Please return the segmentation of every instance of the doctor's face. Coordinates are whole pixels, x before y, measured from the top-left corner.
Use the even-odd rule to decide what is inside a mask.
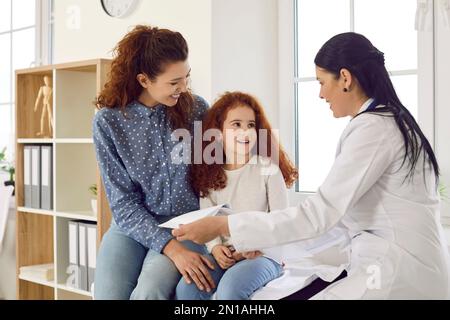
[[[335,118],[345,117],[350,115],[351,113],[348,96],[348,93],[344,92],[345,85],[343,77],[337,78],[336,79],[336,75],[322,68],[316,66],[316,77],[320,84],[320,90],[319,97],[326,100],[329,104]]]

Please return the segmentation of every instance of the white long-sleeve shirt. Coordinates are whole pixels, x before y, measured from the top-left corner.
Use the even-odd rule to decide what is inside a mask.
[[[269,212],[275,210],[284,209],[288,207],[288,193],[283,176],[279,167],[273,164],[268,165],[269,159],[254,155],[246,165],[236,170],[225,170],[227,178],[227,184],[225,188],[217,191],[213,190],[208,197],[200,198],[200,208],[205,208],[225,203],[231,206],[233,213],[248,211],[258,211]],[[232,244],[229,237],[219,237],[206,244],[210,253],[212,248],[219,244],[228,245]]]
[[[347,229],[351,238],[351,253],[348,276],[328,287],[319,294],[318,299],[450,299],[450,264],[448,251],[440,220],[440,205],[434,173],[428,162],[424,163],[421,155],[415,168],[414,179],[403,181],[409,170],[407,161],[402,168],[404,153],[404,142],[393,117],[386,117],[366,113],[353,119],[343,132],[337,150],[336,158],[330,172],[317,193],[294,207],[272,213],[266,216],[251,212],[229,216],[228,222],[233,244],[238,251],[251,251],[286,243],[315,237],[326,232],[339,222]],[[370,100],[361,107],[361,112],[370,104]]]

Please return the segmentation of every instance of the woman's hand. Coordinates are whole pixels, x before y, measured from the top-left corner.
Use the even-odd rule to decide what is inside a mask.
[[[222,269],[227,269],[234,265],[237,261],[233,259],[233,255],[231,251],[227,246],[221,245],[216,245],[212,250],[212,254],[219,265]]]
[[[175,236],[178,241],[190,240],[198,244],[203,244],[214,239],[220,235],[225,236],[229,236],[228,221],[228,216],[216,216],[214,217],[206,217],[189,224],[181,225],[179,228],[172,231],[172,235]]]
[[[185,280],[189,284],[193,281],[200,290],[210,292],[212,288],[216,287],[214,282],[206,266],[213,270],[214,266],[212,262],[208,260],[205,256],[187,249],[182,244],[175,240],[171,240],[166,246],[162,252],[171,259]]]
[[[254,259],[262,255],[262,252],[258,251],[250,251],[248,252],[243,252],[242,255],[244,258],[249,259]]]
[[[237,262],[242,260],[245,259],[242,254],[242,253],[235,251],[232,254],[234,255],[232,256],[235,261]]]

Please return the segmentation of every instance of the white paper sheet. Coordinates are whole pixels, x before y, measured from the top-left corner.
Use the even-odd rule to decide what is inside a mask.
[[[348,239],[347,232],[342,227],[336,226],[327,233],[315,238],[291,243],[264,249],[262,251],[263,255],[281,264],[287,264],[296,263],[297,261],[301,261],[305,258],[309,258],[319,252],[322,252],[323,250],[341,243],[348,243]]]
[[[164,223],[159,225],[159,227],[168,228],[178,228],[179,225],[191,223],[202,218],[210,216],[214,216],[219,214],[224,215],[228,215],[232,213],[227,204],[222,204],[216,206],[198,210],[196,211],[189,212],[185,214],[176,217]]]

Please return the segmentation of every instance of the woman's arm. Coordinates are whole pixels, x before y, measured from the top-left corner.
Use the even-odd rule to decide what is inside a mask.
[[[172,237],[168,229],[160,228],[152,213],[147,210],[143,203],[144,196],[138,187],[134,185],[116,149],[107,121],[98,113],[94,120],[94,138],[99,166],[114,219],[122,231],[144,246],[157,252],[164,254],[172,260],[179,271],[189,284],[192,280],[200,290],[209,291],[216,286],[207,268],[214,269],[214,265],[205,257],[198,253],[189,250]]]
[[[114,136],[111,131],[107,118],[103,116],[102,112],[98,112],[94,118],[93,129],[94,143],[95,145],[97,158],[107,197],[108,198],[114,220],[123,232],[144,246],[157,252],[161,252],[165,245],[173,238],[170,233],[165,229],[158,227],[158,223],[151,212],[149,212],[143,203],[144,196],[138,187],[133,183],[117,150],[114,142],[112,138]]]

